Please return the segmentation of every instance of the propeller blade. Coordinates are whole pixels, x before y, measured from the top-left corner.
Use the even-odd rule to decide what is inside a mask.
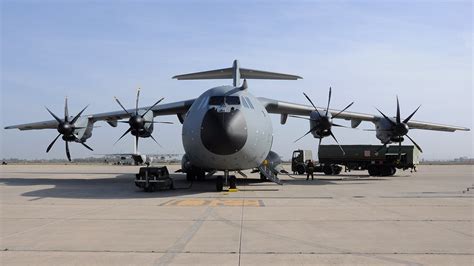
[[[126,113],[131,116],[131,115],[125,108],[118,99],[117,97],[114,97],[115,100]]]
[[[69,148],[68,141],[65,141],[66,149],[66,154],[69,161],[71,161],[71,158]]]
[[[421,106],[421,105],[417,107],[419,108],[416,108],[414,112],[403,121],[403,123],[408,123],[409,121],[418,110]]]
[[[47,148],[46,152],[48,153],[49,152],[56,141],[61,135],[62,134],[58,134],[56,138],[51,142]]]
[[[397,99],[397,112],[396,119],[396,123],[399,124],[401,123],[400,113],[400,109],[399,104],[398,96],[396,97]]]
[[[336,142],[343,153],[344,156],[345,154],[345,152],[341,145],[340,145],[338,141],[332,132],[331,130],[330,133],[332,137]]]
[[[322,138],[319,138],[318,147],[318,152],[319,154],[320,147],[322,140]]]
[[[328,114],[331,98],[331,93],[332,95],[331,90],[332,92],[331,86],[329,89],[328,104],[326,109],[326,113],[325,116],[328,116]]]
[[[74,124],[86,109],[87,108],[88,108],[89,105],[85,106],[85,108],[84,108],[72,119],[70,123],[73,124]]]
[[[137,146],[135,146],[138,151],[138,146],[139,138],[138,133],[135,137],[135,145]]]
[[[51,111],[45,106],[46,110],[53,116],[58,123],[61,123],[64,122]]]
[[[119,141],[133,129],[131,128],[130,128],[124,133],[123,134],[114,144],[114,145]]]
[[[318,110],[310,98],[303,92],[304,95],[314,108],[319,115],[321,117],[322,117]]]
[[[418,148],[419,151],[420,149],[420,152],[423,152],[421,148],[410,136],[406,135],[405,136],[409,138],[412,143]]]
[[[301,137],[294,141],[294,143],[295,143],[310,133],[317,128],[315,127],[314,127],[311,129]]]
[[[155,138],[151,135],[150,136],[154,142],[162,148],[163,148],[163,146],[157,142]]]
[[[375,109],[387,120],[394,126],[397,124],[394,122],[383,113],[377,108]]]
[[[138,108],[139,102],[140,88],[137,89],[136,105],[135,111],[135,115],[138,115]]]
[[[337,127],[350,128],[350,127],[345,126],[333,123],[331,123],[331,125]]]
[[[333,118],[337,118],[337,116],[338,116],[346,110],[355,103],[353,102],[351,103],[342,110],[335,115],[331,117]]]
[[[92,151],[93,151],[93,149],[84,143],[82,142],[80,142],[83,146]]]
[[[164,124],[174,124],[173,122],[163,121],[147,121],[144,123],[151,123],[155,124],[159,123]]]
[[[69,117],[68,106],[68,100],[66,96],[65,99],[65,105],[64,114],[65,118],[64,119],[65,122],[68,122]]]
[[[150,107],[146,110],[146,111],[142,116],[142,117],[144,116],[153,108],[163,100],[165,99],[163,98],[162,98],[156,102]]]

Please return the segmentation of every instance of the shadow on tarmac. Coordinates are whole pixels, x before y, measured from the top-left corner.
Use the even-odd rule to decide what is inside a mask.
[[[135,177],[134,174],[118,174],[115,178],[69,179],[45,178],[1,178],[0,182],[8,186],[52,186],[54,187],[36,190],[23,193],[22,196],[35,198],[31,200],[46,198],[62,198],[85,199],[100,199],[161,198],[192,195],[206,193],[217,193],[215,190],[215,176],[202,181],[187,182],[184,174],[170,174],[174,181],[175,190],[160,190],[152,193],[148,193],[136,187],[133,181]],[[315,180],[306,180],[306,176],[299,176],[289,175],[290,179],[285,178],[282,185],[344,185],[347,181],[347,184],[367,184],[373,181],[384,181],[388,179],[353,176],[336,177],[320,176],[315,175]],[[237,175],[237,187],[247,191],[278,191],[280,186],[271,182],[263,182],[259,179],[255,178],[240,178]],[[47,175],[48,173],[42,172],[37,174]],[[54,172],[55,175],[62,173]],[[68,172],[66,174],[70,175],[72,173]]]

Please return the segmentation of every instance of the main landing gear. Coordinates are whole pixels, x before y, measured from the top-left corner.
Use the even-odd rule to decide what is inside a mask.
[[[236,188],[236,176],[234,175],[229,175],[229,170],[224,170],[224,175],[220,175],[216,176],[216,191],[220,192],[224,190],[224,186],[228,186],[230,191],[231,190],[235,190]],[[216,171],[211,171],[206,175],[205,171],[198,168],[194,168],[186,172],[186,179],[188,182],[192,182],[196,180],[201,181],[205,180],[207,176],[208,177],[212,176]]]

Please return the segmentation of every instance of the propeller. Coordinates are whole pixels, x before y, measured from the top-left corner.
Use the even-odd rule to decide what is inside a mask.
[[[419,109],[421,105],[416,108],[408,117],[403,120],[401,120],[399,100],[397,95],[397,107],[395,121],[391,119],[381,111],[376,108],[379,113],[390,123],[391,127],[390,131],[392,132],[392,138],[398,139],[399,147],[399,159],[401,156],[401,142],[403,141],[403,137],[406,136],[422,153],[422,148],[408,135],[409,129],[408,123],[410,120]],[[383,144],[382,148],[387,146],[386,145],[392,140],[388,140]]]
[[[173,124],[172,122],[148,121],[145,119],[145,115],[161,102],[165,98],[162,98],[157,101],[151,106],[142,114],[140,115],[138,111],[139,100],[140,94],[140,88],[138,88],[136,97],[135,106],[135,110],[130,113],[122,104],[117,97],[114,97],[115,100],[120,106],[130,117],[128,121],[117,121],[123,123],[128,123],[129,127],[121,136],[115,143],[119,141],[126,135],[131,132],[135,137],[135,144],[138,149],[138,141],[141,134],[145,129],[145,125],[152,123],[152,124],[156,123]],[[151,134],[150,136],[153,141],[161,147],[161,146]]]
[[[76,127],[75,124],[85,110],[88,106],[84,108],[75,116],[70,120],[68,108],[67,96],[65,99],[64,115],[64,119],[61,119],[50,110],[46,107],[45,107],[47,111],[51,114],[58,123],[57,130],[59,133],[48,146],[46,152],[48,153],[51,149],[59,137],[62,136],[62,138],[65,142],[66,154],[69,161],[71,160],[70,152],[68,142],[76,141],[80,143],[89,150],[93,151],[94,150],[83,142],[79,141],[76,135],[74,135],[74,130],[84,128],[82,127]]]
[[[319,140],[318,149],[321,144],[322,138],[330,136],[334,139],[339,146],[344,155],[345,152],[334,135],[332,131],[332,127],[346,127],[332,122],[332,118],[336,118],[340,115],[351,106],[355,103],[353,101],[343,109],[334,115],[332,117],[329,112],[329,108],[331,100],[332,90],[330,86],[329,90],[327,107],[324,114],[321,113],[307,94],[303,93],[306,98],[310,103],[313,107],[319,117],[317,118],[309,118],[297,116],[289,115],[292,117],[309,120],[315,122],[315,126],[314,126],[307,132],[301,137],[294,141],[295,143],[310,133],[316,131],[320,138]]]

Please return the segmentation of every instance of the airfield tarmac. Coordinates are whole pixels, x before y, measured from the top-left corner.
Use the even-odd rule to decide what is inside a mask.
[[[34,165],[8,165],[1,167],[0,191],[1,199],[0,265],[173,265],[177,264],[204,265],[311,265],[315,264],[412,265],[474,265],[473,166],[420,166],[417,173],[399,172],[393,177],[371,178],[364,172],[354,172],[332,177],[316,175],[316,180],[305,181],[305,176],[282,176],[283,186],[272,183],[259,183],[257,174],[249,174],[249,178],[238,180],[238,192],[215,192],[214,180],[193,183],[190,188],[183,175],[174,175],[177,190],[146,193],[136,188],[132,181],[138,166]],[[169,165],[170,171],[178,169],[179,165]]]

